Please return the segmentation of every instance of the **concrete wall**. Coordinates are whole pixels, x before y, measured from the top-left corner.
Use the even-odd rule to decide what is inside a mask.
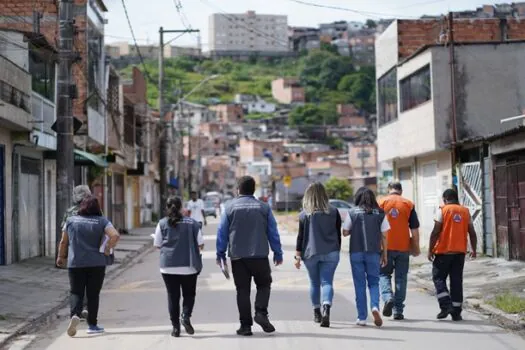
[[[4,188],[5,186],[4,197],[5,201],[4,206],[4,212],[0,214],[4,215],[4,229],[5,239],[4,243],[5,249],[6,264],[9,264],[13,262],[13,251],[12,253],[13,241],[12,212],[12,190],[13,192],[12,183],[12,151],[13,151],[10,131],[0,128],[0,144],[4,146],[5,157],[4,172]]]
[[[398,43],[397,39],[398,29],[397,21],[395,21],[375,40],[375,53],[376,77],[380,78],[398,63]]]

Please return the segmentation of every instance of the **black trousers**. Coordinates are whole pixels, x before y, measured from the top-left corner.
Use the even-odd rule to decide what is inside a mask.
[[[432,275],[440,308],[443,310],[449,310],[453,309],[455,313],[460,314],[462,310],[463,296],[463,274],[465,259],[465,254],[444,254],[442,255],[436,255],[433,264]],[[450,292],[447,286],[447,277],[450,277]]]
[[[69,268],[70,294],[70,315],[80,317],[83,309],[84,294],[87,298],[87,304],[88,316],[87,321],[89,325],[97,326],[100,292],[102,288],[105,276],[105,266],[101,266],[99,267]]]
[[[182,316],[185,318],[190,318],[192,314],[195,302],[197,279],[198,274],[186,275],[166,274],[162,274],[163,279],[167,290],[168,298],[168,307],[171,321],[173,327],[180,327],[180,303],[181,291],[182,289],[183,303],[183,312]]]
[[[231,261],[232,268],[232,272],[237,292],[237,302],[241,325],[245,326],[249,326],[253,325],[250,294],[251,294],[251,283],[253,277],[257,290],[255,301],[255,313],[268,314],[268,309],[272,280],[270,263],[268,258],[254,258],[252,259],[239,259]]]

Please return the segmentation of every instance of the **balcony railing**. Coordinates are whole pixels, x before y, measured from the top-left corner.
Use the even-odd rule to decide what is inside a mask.
[[[51,101],[35,92],[32,92],[31,100],[32,110],[32,116],[35,123],[33,128],[42,132],[54,135],[55,133],[51,128],[56,119],[56,106]]]

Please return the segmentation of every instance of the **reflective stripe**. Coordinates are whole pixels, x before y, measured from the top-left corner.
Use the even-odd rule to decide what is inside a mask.
[[[455,307],[461,307],[462,305],[462,303],[460,302],[452,302],[452,306]]]
[[[367,234],[366,228],[364,214],[361,219],[361,224],[364,241],[364,251],[367,252],[368,252]]]
[[[446,297],[449,297],[449,293],[447,292],[441,292],[443,293],[439,293],[437,296],[438,300],[439,299]]]

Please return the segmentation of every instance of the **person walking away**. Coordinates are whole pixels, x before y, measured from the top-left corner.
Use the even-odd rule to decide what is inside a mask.
[[[238,179],[238,192],[239,196],[228,203],[222,216],[218,230],[216,243],[217,253],[217,264],[220,265],[226,261],[226,249],[231,260],[232,272],[237,293],[237,303],[240,316],[240,327],[237,331],[237,335],[252,336],[251,328],[254,321],[261,326],[264,332],[271,333],[275,330],[268,317],[268,309],[272,279],[270,263],[268,258],[270,246],[274,254],[273,259],[275,266],[281,265],[283,261],[283,254],[276,221],[268,204],[257,200],[254,196],[256,183],[252,177],[246,176]],[[257,288],[257,292],[255,300],[255,316],[252,320],[251,302],[250,297],[252,277]]]
[[[199,223],[201,228],[202,228],[203,224],[207,225],[206,219],[204,211],[204,202],[197,196],[197,192],[193,191],[192,193],[191,191],[191,199],[187,204],[187,209],[190,213],[190,217],[194,220]]]
[[[173,329],[171,335],[179,338],[181,322],[188,334],[194,334],[194,329],[190,320],[194,307],[196,294],[197,278],[202,269],[202,260],[201,251],[205,245],[199,223],[192,219],[182,215],[182,199],[178,197],[169,197],[166,204],[167,216],[158,222],[155,232],[154,244],[160,251],[160,271],[165,284],[168,296],[168,307]],[[180,313],[180,303],[181,289],[183,298],[183,308],[182,317]]]
[[[73,204],[70,208],[68,208],[64,214],[62,222],[60,227],[64,227],[69,217],[77,215],[79,210],[80,204],[83,200],[92,194],[89,188],[89,186],[85,185],[80,185],[73,188],[73,194],[72,198]],[[83,310],[81,314],[81,319],[87,319],[88,312],[87,309],[87,300],[85,296],[83,303]]]
[[[63,268],[66,264],[66,256],[70,285],[70,313],[71,319],[66,333],[72,337],[76,335],[83,304],[84,292],[87,296],[87,306],[88,312],[87,319],[88,327],[87,334],[103,333],[104,329],[98,325],[98,315],[100,292],[104,281],[106,266],[111,264],[111,253],[119,239],[119,235],[109,220],[102,215],[99,203],[95,196],[89,196],[81,202],[78,215],[68,218],[64,226],[57,260],[57,265]],[[107,235],[109,239],[104,247]]]
[[[299,217],[299,231],[297,239],[295,259],[295,265],[298,270],[303,260],[308,272],[310,283],[310,297],[314,312],[314,322],[319,323],[321,327],[330,327],[330,310],[332,305],[334,293],[333,285],[334,275],[340,259],[341,239],[341,218],[338,210],[330,205],[328,196],[324,187],[321,183],[313,183],[306,189],[303,199],[303,210]]]
[[[380,201],[380,207],[386,214],[390,227],[387,236],[387,265],[381,268],[380,277],[380,289],[384,303],[383,316],[388,317],[392,316],[392,311],[394,311],[394,320],[403,320],[406,295],[409,266],[411,253],[415,257],[420,254],[419,233],[419,228],[420,224],[418,218],[414,205],[410,200],[402,197],[402,185],[398,182],[393,182],[388,185],[389,195],[384,198]],[[395,275],[395,292],[392,291],[392,283],[391,281],[393,272]]]
[[[430,236],[428,258],[433,264],[432,275],[437,297],[441,311],[437,316],[438,319],[446,319],[450,314],[454,321],[462,321],[461,317],[463,298],[463,274],[468,237],[472,246],[471,258],[477,258],[477,235],[471,219],[469,209],[459,204],[458,194],[454,189],[448,189],[443,194],[444,205],[437,211],[433,230]],[[447,286],[447,277],[450,277],[450,292]]]
[[[380,327],[383,323],[379,310],[379,280],[380,268],[386,266],[387,261],[386,242],[386,234],[390,228],[388,221],[383,210],[379,207],[374,194],[370,189],[363,187],[356,192],[355,201],[356,206],[350,210],[343,224],[343,236],[350,236],[350,260],[356,296],[356,303],[358,314],[357,325],[365,327],[368,314],[366,289],[367,283],[370,296],[370,306],[375,325]]]

